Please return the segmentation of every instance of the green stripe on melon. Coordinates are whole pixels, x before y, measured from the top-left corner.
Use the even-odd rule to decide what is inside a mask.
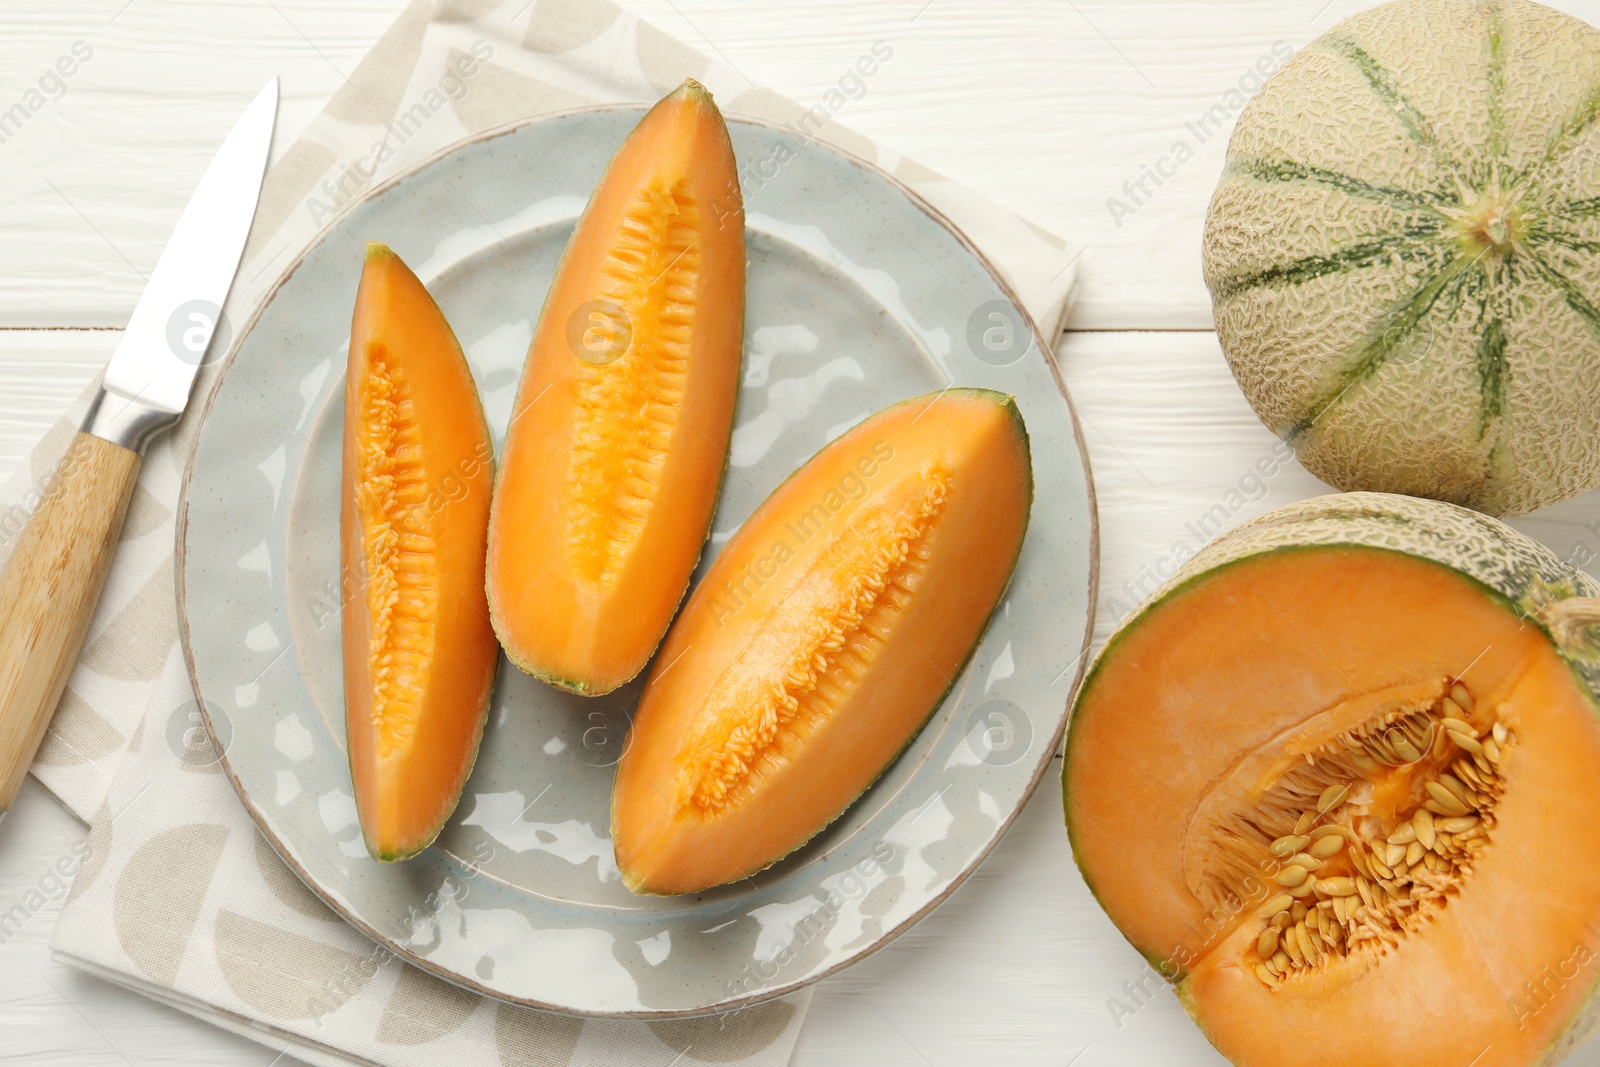
[[[1261,89],[1242,115],[1208,216],[1203,260],[1219,337],[1234,374],[1262,420],[1292,444],[1308,469],[1335,486],[1430,496],[1497,514],[1523,513],[1600,484],[1600,30],[1529,0],[1398,0],[1350,18],[1298,54]]]

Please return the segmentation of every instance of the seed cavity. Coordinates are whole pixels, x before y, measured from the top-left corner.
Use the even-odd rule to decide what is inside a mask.
[[[616,583],[652,513],[671,443],[682,424],[691,346],[700,297],[703,243],[694,197],[680,184],[647,188],[623,215],[613,248],[599,274],[598,297],[621,309],[629,336],[608,336],[604,341],[628,347],[617,359],[597,364],[573,356],[573,386],[576,398],[566,485],[569,506],[564,545],[576,571],[603,588]]]
[[[895,623],[904,613],[930,559],[929,539],[953,483],[949,472],[937,462],[909,481],[903,490],[857,512],[835,528],[814,565],[797,580],[742,653],[713,684],[682,745],[678,783],[680,807],[704,818],[714,815],[787,763],[793,750],[833,715],[896,633]]]
[[[438,575],[434,559],[433,509],[427,506],[431,492],[425,475],[423,442],[405,377],[381,358],[374,357],[357,394],[361,420],[357,428],[357,483],[364,519],[361,533],[366,603],[371,628],[368,655],[372,715],[380,758],[406,750],[413,743],[420,717],[419,695],[427,690],[427,675],[434,657],[438,603]]]
[[[1384,705],[1361,726],[1321,745],[1252,793],[1254,810],[1208,832],[1206,869],[1193,886],[1200,900],[1265,877],[1274,895],[1243,921],[1254,926],[1242,963],[1273,991],[1355,954],[1382,951],[1408,938],[1436,909],[1443,908],[1471,876],[1480,853],[1494,841],[1495,809],[1505,785],[1501,770],[1516,733],[1458,680],[1445,680],[1431,697]]]

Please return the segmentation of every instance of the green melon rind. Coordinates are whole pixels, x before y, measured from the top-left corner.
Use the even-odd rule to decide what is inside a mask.
[[[1549,375],[1551,388],[1600,399],[1583,367],[1600,356],[1600,281],[1583,265],[1600,251],[1600,241],[1578,230],[1600,210],[1593,173],[1557,182],[1551,172],[1579,148],[1593,149],[1600,108],[1600,72],[1560,51],[1570,41],[1589,42],[1600,52],[1600,32],[1529,0],[1399,0],[1348,19],[1302,51],[1253,98],[1241,118],[1207,222],[1205,266],[1224,352],[1253,406],[1273,430],[1292,443],[1307,469],[1344,488],[1404,491],[1448,499],[1500,515],[1527,512],[1600,483],[1600,419],[1567,426],[1524,393],[1517,408],[1518,385]],[[1270,124],[1274,134],[1244,151],[1261,119],[1315,89],[1299,71],[1337,61],[1367,93],[1365,101],[1340,103],[1377,131],[1384,122],[1427,161],[1406,179],[1375,180],[1299,158],[1318,142]],[[1493,171],[1504,185],[1522,182],[1532,214],[1519,250],[1506,256],[1497,282],[1490,278],[1501,258],[1464,245],[1441,211],[1459,202],[1458,179],[1475,191],[1487,186]],[[1500,359],[1476,359],[1465,341],[1432,346],[1432,397],[1415,397],[1424,414],[1399,414],[1385,396],[1366,396],[1425,323],[1435,332],[1483,330],[1500,321]],[[1345,337],[1317,332],[1317,319],[1367,284],[1363,273],[1397,261],[1383,253],[1409,260],[1441,259],[1411,276],[1411,291],[1389,307],[1363,312],[1368,324]],[[1419,103],[1424,80],[1442,78],[1455,62],[1481,67],[1468,87],[1484,96],[1481,130],[1462,143],[1442,136]],[[1545,150],[1513,158],[1508,134],[1536,108],[1508,88],[1508,71],[1521,74],[1524,96],[1530,70],[1544,71],[1569,105],[1558,121],[1542,115],[1532,130],[1549,129]],[[1283,182],[1329,189],[1328,199],[1274,215],[1268,189]],[[1396,216],[1372,235],[1334,194],[1389,207]],[[1533,319],[1528,292],[1570,311],[1571,325]],[[1417,35],[1404,63],[1390,67],[1378,56],[1396,35]],[[1275,254],[1281,240],[1305,242],[1315,251],[1288,257]],[[1307,104],[1316,123],[1344,121],[1336,108]],[[1451,28],[1441,42],[1422,35],[1430,14]],[[1296,297],[1240,304],[1241,298],[1265,288]],[[1432,104],[1447,121],[1478,112]],[[1334,273],[1350,279],[1314,290],[1302,288]],[[1292,397],[1306,374],[1319,379],[1308,392]]]
[[[1101,671],[1115,655],[1123,640],[1172,597],[1236,563],[1277,553],[1331,548],[1360,547],[1397,553],[1443,566],[1473,581],[1509,611],[1544,631],[1594,701],[1596,717],[1600,719],[1600,644],[1590,639],[1570,640],[1563,646],[1540,619],[1541,609],[1554,602],[1575,597],[1600,597],[1600,581],[1570,567],[1539,543],[1495,519],[1454,504],[1390,494],[1360,492],[1317,497],[1269,512],[1246,522],[1205,546],[1115,631],[1090,668],[1075,700],[1064,750],[1062,782],[1064,816],[1075,860],[1086,884],[1106,914],[1113,914],[1081,860],[1080,829],[1073,817],[1072,793],[1073,741],[1082,711]],[[1156,951],[1133,945],[1154,969],[1176,983],[1186,975],[1186,968],[1173,966]]]
[[[931,704],[923,719],[871,780],[795,847],[758,868],[740,874],[725,884],[749,878],[772,867],[798,852],[839,819],[877,784],[902,756],[953,692],[976,652],[983,642],[1014,577],[1031,520],[1035,484],[1032,467],[1031,437],[1013,395],[982,387],[950,387],[939,392],[912,397],[888,406],[869,418],[918,402],[926,402],[943,395],[953,393],[991,402],[1001,406],[1010,417],[1024,458],[1027,477],[1025,514],[1016,552],[995,603],[966,653],[951,675],[950,683]],[[683,895],[659,893],[644,887],[638,875],[619,864],[619,870],[624,886],[638,896],[666,896]],[[809,459],[774,488],[771,496],[806,469]],[[609,813],[613,839],[617,838],[614,789]],[[830,445],[824,445],[819,454]]]
[[[492,574],[493,554],[488,554],[485,577],[486,593],[492,628],[508,660],[522,672],[560,690],[586,697],[602,697],[633,681],[649,664],[686,600],[697,568],[714,529],[716,507],[715,502],[707,518],[698,553],[689,571],[692,580],[687,581],[677,603],[653,646],[641,660],[630,675],[613,685],[602,688],[585,679],[561,677],[520,656],[503,633],[497,611]],[[688,78],[662,101],[685,96],[715,115],[732,156],[731,137],[722,114],[709,90],[692,78]],[[725,447],[713,501],[719,501],[731,461],[731,447]],[[729,418],[730,436],[738,418],[741,390],[736,388],[733,408]],[[494,528],[500,473],[497,469],[491,506],[490,529]],[[559,277],[565,266],[572,247],[570,240],[558,261],[553,277]],[[747,302],[741,299],[739,335],[743,339]],[[537,322],[542,321],[554,288],[553,284],[547,291]],[[742,382],[743,370],[743,353],[741,340],[740,362],[736,372]],[[609,162],[595,188],[604,184],[611,167]],[[624,144],[636,133],[637,126],[624,140]],[[737,189],[739,177],[736,169],[734,180]],[[742,215],[743,205],[741,189],[740,210]],[[613,158],[623,150],[620,145]]]
[[[358,819],[365,845],[373,859],[385,863],[400,862],[414,857],[432,845],[459,805],[461,797],[475,767],[492,704],[494,691],[498,681],[499,665],[497,660],[490,673],[490,680],[483,706],[478,715],[478,725],[464,773],[440,821],[412,847],[386,852],[378,848],[368,833],[368,827]],[[482,440],[489,454],[490,486],[494,485],[497,474],[490,430],[481,397],[469,363],[451,325],[429,293],[431,303],[452,341],[455,358],[464,369],[468,382],[472,383],[471,396],[476,409]],[[382,242],[367,241],[364,254],[365,259],[398,258],[391,248]],[[346,749],[346,764],[354,783],[355,773],[348,743]]]

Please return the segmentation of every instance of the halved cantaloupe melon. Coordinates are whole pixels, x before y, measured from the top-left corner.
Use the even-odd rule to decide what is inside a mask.
[[[870,418],[828,445],[772,494],[730,540],[698,586],[658,656],[617,770],[612,802],[612,831],[619,868],[628,887],[638,893],[680,895],[752,875],[793,851],[835,819],[871,784],[912,738],[959,674],[1009,581],[1025,532],[1032,499],[1031,461],[1025,427],[1011,397],[985,390],[954,389],[900,403]]]
[[[1265,515],[1210,545],[1113,638],[1085,681],[1071,723],[1063,777],[1067,821],[1077,861],[1095,895],[1128,938],[1177,988],[1182,1002],[1217,1048],[1237,1065],[1287,1067],[1368,1064],[1522,1065],[1552,1062],[1587,1032],[1600,954],[1600,651],[1586,625],[1600,621],[1600,587],[1504,524],[1450,505],[1380,494],[1323,497]]]
[[[661,640],[684,594],[707,535],[725,466],[738,387],[742,345],[745,255],[737,170],[726,126],[708,92],[690,80],[651,109],[611,161],[568,246],[540,318],[515,402],[495,494],[489,547],[488,592],[495,628],[513,664],[552,684],[586,695],[605,694],[639,674]]]
[[[456,338],[428,292],[397,255],[381,244],[369,243],[353,319],[346,384],[341,533],[343,658],[348,748],[358,814],[369,852],[382,861],[405,859],[430,845],[453,810],[473,764],[486,718],[498,655],[484,594],[484,566],[493,460],[490,438],[471,373]]]

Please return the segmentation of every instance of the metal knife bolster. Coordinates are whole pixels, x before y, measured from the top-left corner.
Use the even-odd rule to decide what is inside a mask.
[[[102,384],[96,393],[80,425],[82,431],[142,455],[153,439],[180,419],[181,413],[170,411],[126,394],[107,384]]]

